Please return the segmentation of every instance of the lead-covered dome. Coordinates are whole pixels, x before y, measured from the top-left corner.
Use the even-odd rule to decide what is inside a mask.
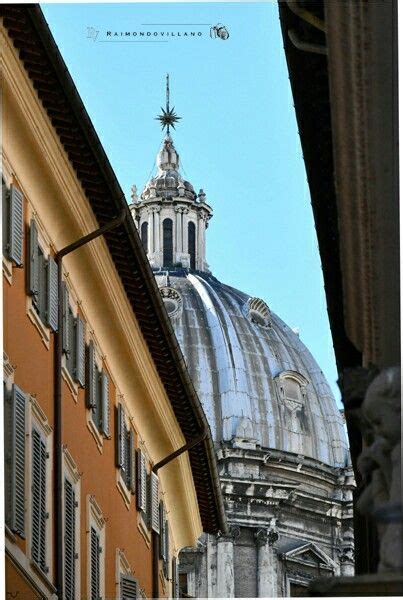
[[[348,465],[349,455],[342,419],[329,386],[320,368],[297,334],[272,312],[265,302],[221,283],[211,274],[185,270],[178,270],[167,275],[156,273],[156,277],[191,376],[206,413],[216,443],[232,441],[246,447],[255,445],[268,449],[272,448],[316,459],[329,466],[342,467]]]

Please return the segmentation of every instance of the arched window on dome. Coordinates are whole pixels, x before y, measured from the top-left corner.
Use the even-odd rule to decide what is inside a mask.
[[[303,375],[295,371],[284,371],[274,378],[278,387],[280,398],[280,410],[282,414],[283,424],[291,436],[288,441],[290,445],[289,450],[295,452],[302,452],[302,442],[301,434],[305,434],[307,430],[307,424],[304,405],[305,405],[308,381]]]
[[[142,223],[141,228],[141,239],[143,247],[146,253],[147,251],[148,253],[148,221],[147,223],[146,221]]]
[[[196,228],[194,222],[189,222],[188,227],[188,252],[190,256],[190,269],[196,269]]]
[[[292,402],[302,403],[302,392],[300,384],[296,380],[292,378],[287,377],[287,378],[283,380],[282,384],[283,388],[284,397]]]
[[[163,222],[163,266],[168,267],[173,265],[173,222],[171,218],[166,218]]]

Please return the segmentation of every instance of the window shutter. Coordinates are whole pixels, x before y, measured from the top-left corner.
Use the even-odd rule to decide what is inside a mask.
[[[97,405],[97,368],[95,360],[95,350],[94,345],[92,340],[91,340],[88,347],[87,366],[87,378],[86,395],[87,407],[94,410]]]
[[[132,576],[128,575],[121,575],[120,582],[120,596],[121,600],[137,600],[138,594],[138,583],[136,579]]]
[[[6,463],[8,471],[6,474],[6,496],[7,522],[13,532],[18,533],[21,537],[25,537],[25,430],[26,408],[26,396],[19,387],[14,384],[11,393],[5,402],[6,414],[5,424],[8,430],[8,436],[7,445],[5,449],[7,459]]]
[[[160,539],[159,550],[159,555],[161,559],[165,561],[167,557],[166,554],[166,513],[164,505],[162,501],[160,501],[159,506]]]
[[[125,457],[126,453],[125,436],[125,412],[123,407],[121,403],[119,403],[117,409],[117,433],[116,437],[117,443],[117,452],[116,461],[117,467],[121,468],[123,472],[123,478],[125,478],[125,474],[126,462]]]
[[[70,481],[66,478],[65,481],[65,504],[64,525],[65,529],[64,536],[64,578],[65,582],[64,591],[64,596],[65,600],[75,600],[76,574],[75,562],[76,560],[76,540],[75,519],[76,505],[74,488]]]
[[[152,529],[158,534],[160,533],[159,512],[159,480],[158,475],[151,471],[150,476],[150,524]]]
[[[137,450],[137,506],[138,510],[142,511],[146,513],[147,509],[147,474],[145,456],[141,450]]]
[[[85,387],[85,324],[82,319],[78,316],[76,320],[76,332],[75,343],[76,347],[75,356],[75,377],[81,387]]]
[[[9,258],[19,266],[21,266],[23,262],[23,195],[20,190],[11,185],[10,190],[9,221]]]
[[[37,296],[39,292],[39,259],[38,234],[36,224],[34,220],[31,220],[30,226],[29,241],[29,256],[30,264],[29,262],[28,283],[28,291],[30,295]]]
[[[178,562],[176,557],[173,557],[172,562],[172,595],[173,599],[178,599],[179,597],[179,577]]]
[[[58,265],[50,255],[47,262],[47,323],[53,331],[57,331],[58,327]]]
[[[164,553],[165,551],[165,557],[163,565],[165,575],[166,579],[169,579],[169,573],[170,557],[169,536],[169,527],[168,522],[165,518],[165,545],[164,543],[165,548]]]
[[[134,437],[134,433],[132,429],[130,429],[129,434],[129,452],[130,470],[130,474],[129,487],[132,493],[134,494],[136,490],[136,458],[135,460],[136,454],[135,448],[134,441],[135,443]]]
[[[109,427],[109,377],[103,370],[100,375],[100,391],[101,425],[101,430],[103,434],[108,438],[110,434]]]
[[[48,517],[46,510],[46,462],[47,456],[45,443],[38,431],[33,428],[32,435],[32,531],[32,558],[46,574],[48,570],[46,564],[46,521]]]
[[[91,600],[99,600],[100,596],[100,555],[101,551],[99,535],[93,527],[91,527],[91,557],[90,572],[91,594]]]
[[[67,286],[64,281],[62,284],[62,298],[63,320],[62,326],[63,346],[63,350],[67,355],[70,351],[70,335],[69,312],[69,292]]]

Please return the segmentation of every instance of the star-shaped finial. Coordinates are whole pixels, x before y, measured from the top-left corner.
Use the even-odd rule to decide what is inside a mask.
[[[175,125],[182,117],[177,116],[175,112],[174,108],[165,110],[165,109],[161,107],[162,114],[158,115],[155,119],[160,121],[163,130],[167,127],[167,132],[169,135],[169,127],[172,126],[175,130]]]
[[[182,118],[176,115],[174,107],[170,110],[169,103],[170,96],[169,79],[169,74],[167,74],[166,79],[166,109],[161,107],[162,114],[158,115],[155,119],[160,121],[163,131],[166,127],[168,136],[169,134],[169,129],[171,125],[175,130],[175,124]]]

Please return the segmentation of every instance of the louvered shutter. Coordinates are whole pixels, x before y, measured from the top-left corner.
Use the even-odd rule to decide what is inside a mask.
[[[14,384],[12,388],[12,393],[6,400],[6,404],[7,416],[5,422],[8,429],[8,437],[6,451],[6,457],[8,472],[6,475],[6,497],[7,521],[12,531],[19,534],[21,537],[25,537],[25,439],[26,397],[22,390]]]
[[[145,457],[141,450],[137,450],[137,455],[137,508],[145,513],[147,512],[147,474]]]
[[[46,509],[46,462],[47,456],[45,443],[42,437],[36,429],[33,429],[32,434],[32,558],[46,574],[48,570],[46,563],[46,522],[48,517]]]
[[[63,319],[62,324],[63,350],[67,355],[70,351],[70,335],[69,312],[69,292],[66,283],[62,281],[62,307]]]
[[[117,408],[116,447],[117,450],[116,455],[116,463],[117,467],[121,468],[123,473],[122,474],[124,479],[125,473],[126,462],[125,458],[126,454],[125,433],[125,412],[123,407],[121,403],[119,403]]]
[[[58,295],[58,265],[50,255],[47,262],[47,308],[46,312],[47,316],[47,323],[53,331],[57,331],[58,327],[58,306],[59,302]]]
[[[165,548],[164,553],[165,551],[165,557],[163,565],[164,572],[166,579],[169,579],[169,574],[170,556],[169,527],[168,522],[165,518],[165,545],[164,543]]]
[[[9,258],[19,266],[21,266],[23,262],[23,195],[20,190],[11,185],[10,192],[9,215],[9,246],[8,250]]]
[[[29,294],[34,296],[38,296],[39,290],[39,259],[38,238],[38,234],[36,224],[34,220],[31,220],[30,226],[29,241],[29,262],[28,285],[28,290]]]
[[[138,594],[138,583],[136,579],[132,576],[128,575],[121,575],[120,582],[120,596],[121,600],[137,600]]]
[[[75,343],[76,347],[75,354],[75,379],[77,380],[81,387],[85,387],[85,324],[82,319],[78,316],[76,320],[76,330]]]
[[[87,354],[87,376],[86,397],[87,407],[94,410],[97,405],[97,377],[98,373],[95,358],[95,350],[93,342],[91,340],[88,347]]]
[[[172,595],[173,599],[178,599],[179,597],[179,575],[178,562],[176,557],[173,557],[172,562]]]
[[[66,477],[65,482],[65,504],[64,525],[65,529],[64,534],[64,595],[65,600],[75,600],[76,574],[76,542],[75,519],[76,506],[74,486]]]
[[[136,455],[135,446],[134,433],[132,429],[130,429],[129,434],[129,450],[130,472],[129,484],[128,486],[133,494],[135,493],[136,489]]]
[[[97,532],[92,526],[91,528],[91,556],[90,573],[91,595],[91,600],[100,600],[100,557],[101,551],[99,534]]]
[[[160,501],[159,506],[160,539],[159,548],[159,556],[162,560],[166,560],[166,513],[164,505],[162,501]]]
[[[151,471],[150,476],[150,524],[152,529],[158,534],[160,533],[159,510],[159,482],[158,475]]]
[[[101,420],[100,418],[101,426],[101,430],[103,434],[108,438],[110,434],[109,423],[109,377],[103,370],[100,375],[100,398]]]

